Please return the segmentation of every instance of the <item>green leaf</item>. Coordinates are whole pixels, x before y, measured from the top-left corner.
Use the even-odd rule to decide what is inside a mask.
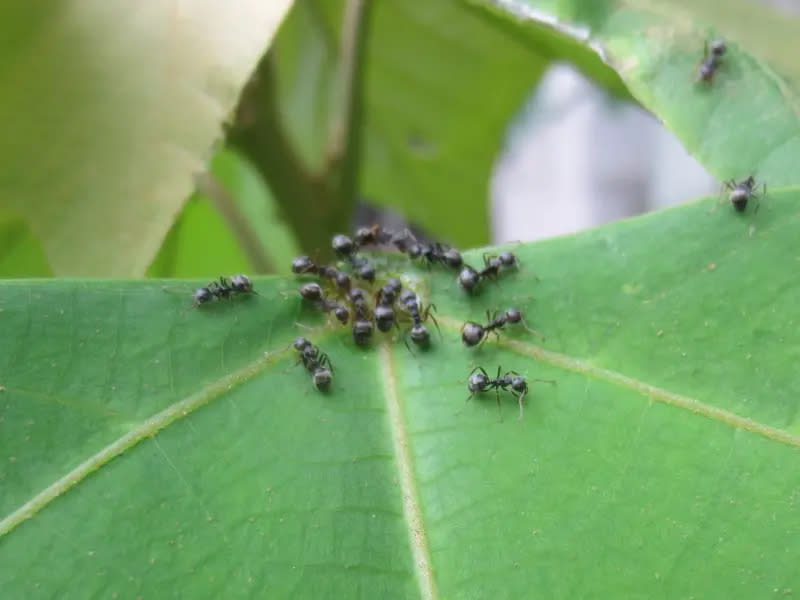
[[[611,66],[617,70],[633,95],[664,122],[707,169],[722,179],[739,178],[755,173],[772,186],[797,184],[798,178],[795,167],[800,159],[800,121],[796,110],[800,72],[795,61],[786,59],[798,50],[797,19],[779,18],[764,6],[746,8],[739,0],[721,5],[710,2],[655,2],[648,0],[585,2],[578,0],[490,0],[489,5],[502,8],[532,25],[531,34],[536,35],[543,24],[553,24],[569,35],[592,42]],[[706,41],[720,36],[726,39],[728,49],[711,85],[695,81]]]
[[[146,274],[150,277],[218,277],[220,273],[252,272],[252,265],[248,260],[230,229],[211,201],[201,194],[195,193],[188,201],[182,213],[169,232],[156,258]]]
[[[267,271],[289,274],[291,261],[300,251],[292,234],[284,220],[279,206],[271,191],[265,184],[256,169],[245,159],[233,150],[225,149],[217,154],[212,163],[212,170],[230,199],[231,203],[216,201],[238,216],[237,229],[247,229],[246,234],[239,232],[239,239],[248,241],[243,246],[253,262],[259,266],[258,272]]]
[[[0,348],[0,480],[0,587],[13,598],[138,596],[237,597],[574,597],[757,598],[796,590],[800,431],[798,421],[800,337],[794,318],[799,287],[792,248],[796,237],[798,191],[774,192],[743,216],[713,199],[569,237],[514,247],[522,266],[466,298],[448,272],[409,267],[403,260],[379,259],[437,305],[442,341],[434,334],[431,351],[409,353],[400,341],[383,338],[368,350],[356,349],[348,331],[324,323],[313,309],[301,307],[291,279],[257,279],[259,295],[190,309],[190,287],[164,290],[159,282],[93,281],[4,282],[0,296],[5,342]],[[501,392],[502,422],[492,393],[466,400],[465,378],[475,365],[558,381],[556,386],[532,383],[522,421],[513,396]],[[507,327],[476,350],[460,345],[460,323],[512,305],[524,310],[529,325],[548,336],[544,345],[519,327]],[[289,345],[298,333],[309,337],[329,354],[336,371],[331,394],[316,392]],[[473,264],[480,263],[481,250],[466,255]]]
[[[194,194],[171,229],[155,260],[148,270],[149,277],[218,277],[220,273],[255,272],[278,272],[289,274],[291,261],[299,252],[292,236],[281,220],[274,199],[253,167],[233,151],[222,148],[212,160],[210,174],[200,179],[199,184],[201,191]]]
[[[0,277],[41,276],[51,275],[51,271],[39,240],[33,235],[23,217],[17,214],[0,213]]]
[[[0,208],[24,214],[33,233],[41,240],[54,271],[59,274],[143,275],[193,187],[193,175],[201,170],[240,91],[289,6],[291,1],[228,3],[153,3],[146,6],[119,0],[71,1],[54,8],[48,3],[4,3],[0,9],[1,49],[5,67],[0,78],[4,92],[0,101],[0,114],[14,116],[5,119],[0,154],[6,176],[0,197]]]

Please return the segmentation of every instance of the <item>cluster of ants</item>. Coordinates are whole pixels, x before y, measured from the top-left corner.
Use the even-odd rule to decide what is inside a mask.
[[[395,234],[377,225],[357,230],[353,238],[340,234],[333,237],[331,246],[339,260],[337,264],[321,264],[305,255],[294,258],[291,269],[297,275],[315,275],[319,280],[305,283],[298,290],[303,301],[334,318],[343,325],[352,324],[352,336],[355,343],[363,347],[370,344],[375,329],[383,333],[400,329],[400,321],[410,324],[402,334],[403,341],[410,352],[415,353],[408,342],[408,337],[418,349],[430,347],[431,335],[424,323],[431,319],[442,337],[438,324],[431,311],[435,311],[435,304],[424,304],[415,291],[404,287],[399,278],[387,277],[379,287],[376,283],[377,271],[374,264],[358,253],[365,246],[388,246],[427,266],[440,265],[449,269],[459,269],[458,283],[467,293],[474,293],[480,284],[487,279],[496,280],[502,273],[520,265],[512,252],[483,256],[484,267],[479,270],[467,265],[457,249],[439,242],[429,243],[418,241],[407,229]],[[468,347],[480,346],[491,334],[499,337],[499,331],[509,324],[520,325],[533,334],[543,339],[540,333],[528,327],[521,312],[513,307],[503,312],[486,313],[487,323],[467,321],[461,329],[462,343]],[[494,389],[500,406],[499,390],[507,390],[518,399],[522,417],[522,402],[528,390],[526,379],[513,370],[502,374],[499,366],[496,378],[490,378],[481,366],[470,372],[468,381],[469,399],[476,394]],[[333,380],[333,367],[329,356],[305,337],[298,337],[292,345],[298,354],[297,363],[303,365],[318,390],[325,392],[329,390]],[[239,295],[256,294],[251,281],[246,275],[239,274],[229,277],[222,277],[193,292],[192,309],[216,300],[230,300]]]
[[[434,304],[424,304],[416,292],[404,287],[399,279],[390,276],[377,285],[377,270],[371,261],[358,253],[365,247],[380,247],[393,249],[428,267],[438,265],[448,269],[459,270],[458,283],[465,292],[474,293],[484,280],[496,280],[505,271],[518,268],[518,260],[512,252],[504,252],[498,256],[483,255],[484,268],[478,269],[466,264],[457,248],[438,242],[429,243],[420,241],[407,229],[396,233],[376,225],[358,229],[352,237],[338,233],[332,238],[331,246],[338,259],[337,264],[322,264],[306,255],[296,257],[292,263],[292,272],[299,276],[314,275],[318,280],[302,284],[298,291],[303,301],[334,318],[342,325],[352,324],[352,336],[356,345],[364,347],[370,345],[375,329],[385,334],[400,329],[401,321],[410,324],[402,334],[403,343],[413,353],[408,337],[417,348],[424,349],[431,345],[431,334],[424,324],[430,319],[442,335],[433,313],[436,309]],[[461,329],[462,342],[469,347],[480,346],[491,333],[495,335],[508,324],[519,324],[533,334],[543,338],[540,333],[528,327],[521,312],[513,307],[503,312],[487,313],[486,325],[468,320]],[[299,360],[312,376],[315,387],[321,391],[327,391],[332,381],[333,368],[328,356],[304,337],[300,337],[293,343]],[[523,377],[512,371],[492,379],[480,367],[483,379],[473,371],[468,382],[469,396],[494,389],[499,397],[499,389],[507,390],[518,398],[522,411],[522,401],[527,391],[527,383]]]
[[[757,182],[754,176],[750,175],[745,179],[737,182],[733,179],[723,182],[723,188],[729,192],[729,200],[736,212],[744,212],[750,200],[760,201],[766,194],[766,184]],[[706,40],[704,48],[704,56],[698,68],[695,82],[703,82],[711,86],[716,73],[723,63],[723,57],[727,50],[727,46],[724,40],[716,39],[709,44]],[[760,205],[759,201],[755,207],[756,212]],[[756,192],[760,186],[762,188],[760,193]]]
[[[401,336],[411,354],[408,338],[419,348],[428,348],[432,338],[425,324],[430,318],[441,335],[437,321],[431,312],[436,310],[434,303],[425,305],[415,291],[404,287],[398,278],[388,277],[379,288],[376,283],[377,271],[374,263],[358,253],[365,247],[390,248],[429,268],[436,265],[458,271],[457,281],[463,291],[475,294],[486,280],[497,281],[502,274],[519,268],[517,257],[511,252],[483,256],[483,267],[479,269],[465,263],[460,252],[449,245],[437,242],[429,243],[418,240],[407,228],[397,233],[375,225],[358,229],[352,237],[341,234],[333,236],[331,246],[339,261],[336,265],[320,263],[305,255],[294,259],[291,268],[296,275],[315,275],[318,281],[304,283],[298,290],[303,301],[332,316],[343,325],[352,324],[352,338],[358,346],[369,346],[375,328],[384,334],[399,328],[402,320],[410,325]],[[480,393],[495,390],[499,407],[501,389],[517,397],[522,418],[522,402],[528,391],[528,383],[522,375],[510,370],[501,375],[501,366],[493,378],[479,365],[469,373],[467,387],[470,393],[467,400]],[[528,327],[521,312],[513,307],[504,312],[486,313],[486,325],[468,320],[461,329],[462,343],[468,347],[480,346],[491,334],[499,337],[498,332],[508,324],[519,324],[532,334],[544,339],[542,334]],[[328,355],[306,338],[298,336],[293,345],[298,354],[298,360],[311,375],[314,386],[321,391],[329,391],[333,378],[333,367]],[[222,277],[195,291],[193,307],[243,294],[256,294],[248,276],[237,274],[228,278]],[[766,184],[757,182],[754,175],[740,181],[732,179],[722,183],[736,212],[744,212],[750,200],[759,200],[766,195]],[[704,56],[698,68],[696,81],[711,85],[728,47],[722,39],[705,43]],[[553,380],[533,379],[537,381],[554,384]]]

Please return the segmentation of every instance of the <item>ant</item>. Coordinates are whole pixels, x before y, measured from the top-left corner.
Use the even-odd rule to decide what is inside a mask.
[[[322,311],[328,313],[332,312],[339,322],[343,324],[347,323],[349,319],[349,312],[346,307],[336,302],[326,298],[320,285],[314,281],[303,285],[299,290],[301,297],[315,304]]]
[[[470,392],[467,401],[472,398],[475,394],[484,392],[491,389],[495,389],[498,406],[498,410],[501,411],[499,391],[501,389],[508,391],[518,399],[520,410],[519,420],[523,418],[523,400],[528,392],[528,383],[524,377],[515,371],[508,371],[501,377],[501,368],[499,365],[495,379],[490,378],[487,372],[481,366],[477,366],[470,373],[468,381],[468,389]],[[554,384],[556,384],[555,380],[533,379],[532,381]],[[502,421],[502,412],[500,412],[501,416]]]
[[[348,274],[332,266],[326,265],[320,265],[316,263],[308,256],[302,255],[293,260],[291,269],[294,274],[303,274],[310,273],[317,274],[320,278],[332,281],[341,292],[348,292],[351,286],[351,280]]]
[[[497,256],[487,254],[483,254],[484,268],[477,273],[480,278],[491,278],[496,279],[498,275],[503,269],[512,268],[518,268],[519,263],[516,257],[513,253],[506,251]]]
[[[357,257],[356,254],[359,248],[358,244],[349,237],[343,234],[336,234],[332,239],[332,247],[335,253],[341,258],[345,259],[354,267],[356,276],[360,279],[370,282],[374,282],[376,274],[375,267],[366,259],[362,257]]]
[[[362,227],[357,230],[354,236],[354,241],[358,248],[369,245],[381,245],[389,243],[395,235],[389,231],[384,229],[379,224],[375,224],[370,227]]]
[[[412,232],[407,228],[406,228],[399,232],[393,233],[390,236],[389,243],[395,247],[400,253],[408,253],[410,249],[417,241]]]
[[[384,333],[389,331],[393,325],[398,327],[394,310],[393,305],[402,290],[402,285],[400,281],[394,278],[390,278],[382,288],[376,294],[375,320],[377,328]]]
[[[488,309],[486,313],[488,324],[483,326],[476,322],[468,321],[463,325],[461,332],[464,345],[470,347],[482,344],[488,337],[489,333],[493,333],[499,337],[498,330],[504,327],[506,323],[521,323],[526,330],[540,338],[544,339],[541,333],[528,327],[520,311],[514,308],[510,308],[503,313],[498,314],[497,310],[491,317]]]
[[[223,276],[203,287],[197,289],[193,294],[193,304],[185,310],[189,310],[218,299],[230,299],[234,296],[240,294],[257,294],[253,288],[252,282],[246,275],[240,274],[236,274],[229,279]]]
[[[706,40],[704,44],[704,57],[698,69],[698,73],[695,82],[704,81],[710,85],[717,70],[721,64],[722,58],[726,51],[726,43],[722,40],[713,40],[710,45]]]
[[[408,332],[413,342],[418,346],[423,347],[428,347],[430,340],[430,334],[423,324],[430,317],[436,326],[441,338],[441,332],[435,317],[430,313],[431,309],[436,310],[435,304],[430,304],[424,308],[418,296],[412,290],[406,290],[401,293],[399,300],[400,303],[411,317],[413,324],[412,328]],[[410,349],[404,337],[404,344]]]
[[[372,318],[367,300],[368,296],[364,290],[359,288],[353,288],[349,293],[349,298],[354,310],[353,338],[356,344],[360,346],[364,346],[368,345],[373,333],[373,327]]]
[[[760,199],[766,195],[766,183],[758,183],[752,174],[745,179],[739,182],[732,179],[723,183],[724,189],[730,191],[729,198],[734,208],[738,212],[745,212],[749,200],[753,199],[757,201],[755,212],[757,212],[760,205]],[[761,194],[756,192],[758,186],[762,188]]]
[[[450,268],[460,268],[463,264],[463,259],[459,251],[447,245],[436,242],[429,244],[415,242],[408,248],[407,253],[411,259],[423,258],[428,266],[432,264],[438,263]]]
[[[317,389],[324,392],[329,390],[330,385],[332,381],[333,367],[327,354],[323,352],[304,337],[298,337],[293,344],[294,348],[300,353],[297,363],[302,362],[307,371],[312,374],[314,384]]]

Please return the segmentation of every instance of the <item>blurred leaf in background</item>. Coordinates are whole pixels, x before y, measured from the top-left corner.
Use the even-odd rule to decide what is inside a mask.
[[[31,232],[39,239],[54,274],[141,276],[153,259],[192,189],[194,174],[203,171],[214,140],[222,136],[221,124],[229,115],[241,89],[289,7],[290,0],[248,1],[230,4],[207,0],[179,4],[158,2],[132,3],[121,0],[71,0],[54,5],[50,2],[4,3],[0,7],[0,51],[4,59],[0,75],[0,110],[4,128],[0,146],[3,174],[0,178],[0,209],[23,215]]]
[[[198,178],[199,191],[193,195],[169,233],[156,259],[148,271],[150,277],[214,277],[226,273],[290,273],[291,259],[300,252],[293,237],[283,222],[278,207],[260,175],[244,158],[231,149],[223,148],[215,156],[211,163],[209,173]]]

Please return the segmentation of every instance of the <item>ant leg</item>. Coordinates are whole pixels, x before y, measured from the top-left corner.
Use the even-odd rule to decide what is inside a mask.
[[[547,340],[546,339],[544,335],[540,332],[529,327],[523,317],[520,322],[525,330],[539,338],[543,341]]]
[[[761,201],[765,196],[766,194],[766,183],[762,183],[761,188],[762,186],[762,191],[760,195],[755,196],[756,201],[756,205],[754,210],[754,214],[758,214],[757,213],[760,207]]]
[[[526,395],[527,394],[523,393],[517,396],[519,404],[520,413],[519,414],[519,420],[522,420],[523,416],[523,401]]]
[[[481,339],[476,346],[476,347],[480,347],[485,341],[488,337],[489,332],[487,330],[483,329],[482,331],[482,335]]]
[[[499,417],[500,422],[504,421],[503,420],[502,411],[501,400],[500,402],[499,388],[495,387],[497,403],[498,407]]]
[[[320,352],[317,358],[318,362],[321,367],[326,367],[330,370],[331,374],[334,374],[334,369],[329,357],[325,352]]]
[[[198,308],[201,305],[195,301],[194,303],[186,308],[180,312],[178,316],[180,317],[187,313],[190,310]]]
[[[474,374],[477,371],[479,371],[488,378],[488,375],[482,366],[475,366],[469,374],[470,375]]]
[[[416,357],[416,355],[408,343],[407,339],[409,334],[410,330],[407,330],[405,334],[402,336],[404,344],[411,354]]]
[[[443,340],[440,328],[436,319],[433,314],[429,314],[432,308],[435,312],[437,310],[435,304],[429,304],[425,310],[423,320],[427,320],[429,316],[433,321],[436,327],[440,337],[440,341],[442,338]]]

